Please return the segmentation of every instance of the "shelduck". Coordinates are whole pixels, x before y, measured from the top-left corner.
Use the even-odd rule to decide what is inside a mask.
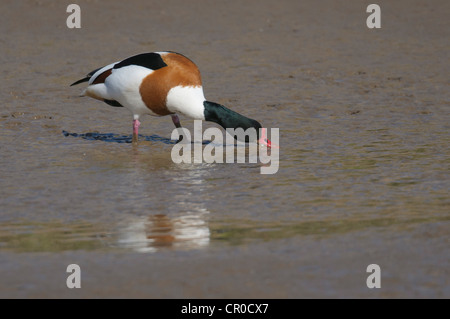
[[[83,91],[82,96],[88,96],[104,102],[113,107],[125,107],[133,113],[133,133],[132,142],[137,143],[141,116],[145,114],[156,116],[163,116],[170,115],[174,124],[177,128],[181,127],[180,119],[177,114],[182,114],[193,119],[215,122],[224,128],[241,128],[245,130],[249,128],[255,128],[257,133],[257,143],[271,147],[271,143],[266,137],[266,131],[257,120],[248,118],[217,103],[207,101],[204,96],[201,77],[198,67],[189,59],[181,54],[173,52],[153,52],[139,54],[108,65],[90,72],[86,77],[75,82],[71,86],[85,82],[89,82],[87,88]]]

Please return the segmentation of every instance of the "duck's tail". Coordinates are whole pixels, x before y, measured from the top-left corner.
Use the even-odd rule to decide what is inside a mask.
[[[88,73],[86,77],[75,82],[70,85],[71,86],[73,86],[84,82],[88,82],[93,75],[99,70],[102,68],[98,68],[98,69],[91,71],[89,74]]]
[[[90,76],[88,76],[75,82],[70,85],[71,86],[73,86],[84,82],[88,82],[90,78]]]

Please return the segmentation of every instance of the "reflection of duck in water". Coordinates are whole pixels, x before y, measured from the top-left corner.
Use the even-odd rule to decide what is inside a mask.
[[[119,238],[118,243],[120,247],[130,248],[139,252],[154,252],[162,248],[168,248],[184,250],[199,249],[208,246],[210,238],[210,231],[206,222],[201,215],[185,215],[174,218],[170,218],[163,214],[159,214],[146,217],[136,218],[125,227],[119,230]]]
[[[257,133],[257,142],[270,147],[271,143],[266,137],[266,129],[258,130],[262,127],[259,122],[239,114],[217,103],[206,101],[203,92],[201,77],[198,68],[191,60],[180,54],[173,52],[154,52],[136,55],[119,62],[114,63],[90,72],[86,77],[72,84],[73,85],[88,81],[88,86],[82,94],[102,101],[114,107],[126,107],[133,113],[133,142],[137,142],[140,116],[146,114],[157,116],[171,115],[173,122],[177,128],[181,127],[180,121],[177,115],[179,113],[193,119],[215,122],[225,128],[255,128]]]

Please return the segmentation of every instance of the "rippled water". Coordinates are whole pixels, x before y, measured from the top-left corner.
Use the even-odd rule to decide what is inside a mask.
[[[449,156],[450,129],[448,3],[444,1],[383,3],[383,28],[369,31],[365,26],[365,7],[356,1],[340,1],[319,5],[312,1],[248,2],[244,5],[236,1],[206,7],[201,0],[192,2],[189,8],[173,0],[161,5],[132,0],[132,6],[110,1],[106,11],[98,3],[80,2],[83,12],[83,29],[71,31],[65,27],[65,5],[30,1],[1,4],[2,12],[11,12],[0,38],[2,74],[0,121],[1,178],[0,183],[0,257],[5,278],[0,288],[0,296],[71,296],[51,273],[66,271],[59,261],[81,263],[91,271],[79,296],[196,297],[396,297],[449,297]],[[137,146],[128,143],[131,138],[132,117],[126,109],[109,107],[95,100],[77,97],[82,87],[67,87],[92,69],[139,52],[168,50],[181,51],[200,65],[206,97],[280,130],[280,170],[274,175],[260,175],[261,164],[175,164],[171,158],[171,118],[142,118],[141,141]],[[383,269],[385,284],[379,292],[369,291],[365,285],[366,265],[377,262]],[[128,17],[106,30],[102,22],[118,15]],[[38,266],[39,273],[23,275],[30,263]],[[151,9],[159,13],[150,19],[142,13]],[[182,124],[192,130],[192,120],[181,118]],[[191,278],[187,285],[182,273]]]

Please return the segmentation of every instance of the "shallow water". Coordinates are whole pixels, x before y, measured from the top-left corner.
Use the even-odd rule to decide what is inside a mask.
[[[378,1],[382,9],[382,30],[367,30],[365,6],[356,1],[245,1],[234,1],[206,6],[204,0],[185,2],[175,0],[162,3],[139,1],[99,3],[79,0],[82,11],[82,29],[70,30],[65,25],[67,3],[25,1],[0,4],[1,12],[9,12],[0,36],[2,79],[0,121],[1,178],[0,183],[0,297],[267,297],[280,298],[323,297],[449,297],[449,127],[449,4],[445,1]],[[140,145],[130,145],[132,115],[124,108],[113,108],[92,99],[78,97],[82,87],[67,86],[91,70],[138,52],[176,50],[193,59],[201,69],[206,97],[262,122],[264,126],[280,128],[279,172],[272,175],[260,175],[261,163],[229,164],[175,164],[171,158],[171,118],[142,117]],[[76,291],[65,288],[66,268],[69,263],[79,263],[83,271],[83,288]],[[383,273],[381,290],[369,290],[366,285],[366,265],[378,263]],[[180,118],[183,125],[192,130],[192,120]]]

